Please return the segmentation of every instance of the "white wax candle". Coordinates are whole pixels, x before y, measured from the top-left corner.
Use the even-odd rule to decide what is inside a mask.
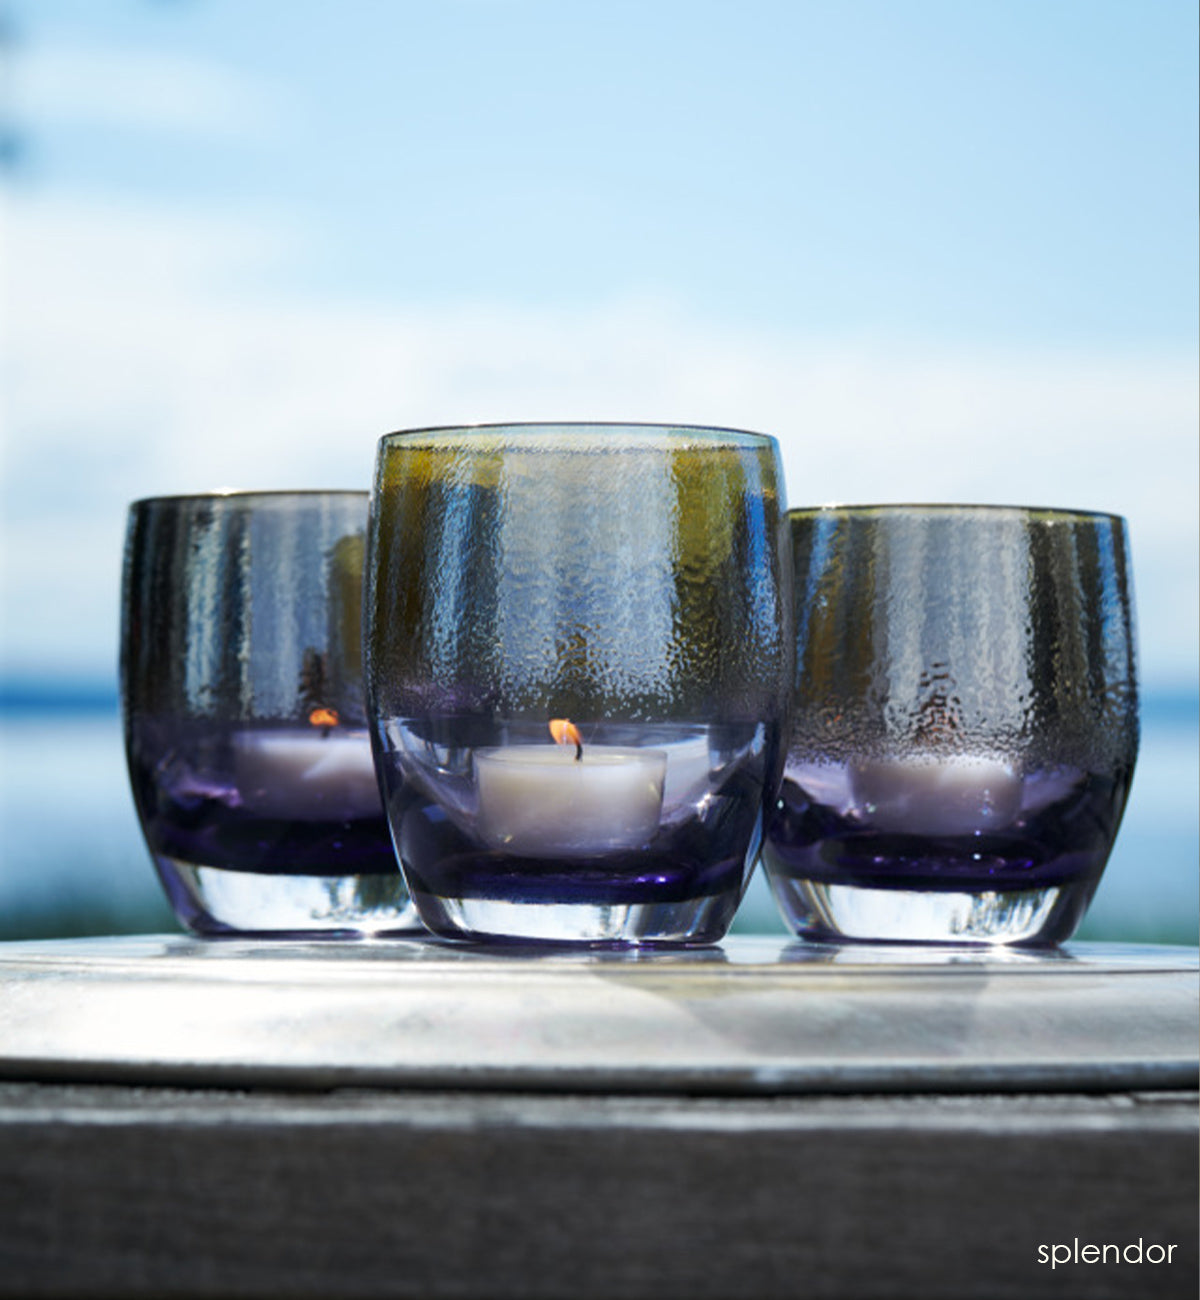
[[[1011,765],[993,757],[952,755],[938,758],[924,756],[856,764],[851,773],[853,800],[864,820],[874,829],[893,833],[931,836],[966,835],[1004,827],[1016,819],[1021,807],[1022,781]]]
[[[234,737],[235,779],[244,807],[265,817],[302,821],[351,820],[383,813],[367,731],[306,729],[244,732]]]
[[[488,846],[530,858],[579,857],[644,846],[658,830],[667,756],[658,750],[589,745],[578,760],[572,747],[528,745],[478,750],[474,755],[479,801],[478,831]]]

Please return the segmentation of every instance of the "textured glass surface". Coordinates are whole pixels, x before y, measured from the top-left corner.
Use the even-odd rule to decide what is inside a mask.
[[[807,937],[975,942],[1058,942],[1074,931],[1095,889],[1121,820],[1138,750],[1138,711],[1130,562],[1124,521],[1117,517],[1065,511],[963,506],[879,506],[790,512],[797,645],[785,779],[769,828],[763,856],[777,901],[790,925]]]
[[[361,650],[362,575],[368,502],[365,491],[209,495],[144,500],[130,508],[125,558],[121,676],[127,755],[138,814],[161,880],[181,922],[200,933],[356,933],[408,928],[416,923],[387,832],[366,723]]]
[[[541,425],[419,431],[384,438],[378,456],[368,560],[366,645],[369,700],[393,832],[421,918],[438,933],[598,942],[715,940],[730,923],[761,837],[764,802],[777,772],[782,704],[790,646],[778,548],[780,471],[773,439],[730,431],[645,426]],[[582,738],[582,758],[555,748],[547,723],[556,718],[573,721]]]

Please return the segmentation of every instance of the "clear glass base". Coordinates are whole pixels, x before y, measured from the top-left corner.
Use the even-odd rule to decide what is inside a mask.
[[[155,864],[178,919],[191,931],[207,936],[228,935],[331,937],[355,937],[417,931],[422,928],[400,873],[336,876],[260,874],[196,865],[158,854]]]
[[[826,941],[942,943],[961,945],[1056,944],[1068,938],[1080,921],[1095,887],[1091,881],[1025,890],[958,892],[868,888],[773,876],[770,885],[787,924],[802,937]]]
[[[431,932],[443,937],[486,942],[537,943],[610,947],[643,944],[711,944],[723,939],[736,911],[737,899],[721,895],[667,903],[618,904],[525,902],[488,898],[445,898],[419,893],[414,898],[422,921]]]

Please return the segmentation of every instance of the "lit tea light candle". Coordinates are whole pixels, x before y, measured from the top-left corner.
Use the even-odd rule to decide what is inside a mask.
[[[1002,828],[1016,819],[1021,808],[1022,780],[1010,764],[991,757],[969,756],[923,757],[875,761],[855,766],[850,776],[853,801],[865,821],[874,829],[893,833],[932,836],[967,835]]]
[[[659,750],[583,744],[577,728],[562,719],[550,723],[555,746],[511,746],[477,750],[474,757],[479,803],[478,831],[488,846],[526,857],[543,858],[592,856],[613,851],[636,849],[648,843],[659,829],[667,755]]]
[[[244,808],[266,817],[293,820],[348,820],[381,815],[382,808],[368,733],[364,730],[351,731],[339,728],[336,712],[320,708],[311,713],[309,729],[246,731],[234,737],[235,777]]]

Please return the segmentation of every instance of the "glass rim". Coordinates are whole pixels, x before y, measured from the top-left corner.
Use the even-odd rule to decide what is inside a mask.
[[[515,435],[519,437],[540,434],[571,437],[606,430],[619,434],[641,434],[657,436],[679,434],[698,440],[733,446],[764,447],[778,445],[774,435],[725,426],[688,423],[670,423],[655,421],[547,420],[542,421],[488,422],[470,424],[430,426],[392,431],[381,436],[378,446],[381,452],[385,447],[403,445],[409,440],[418,443],[422,440],[438,443],[474,434]]]
[[[129,503],[130,511],[155,505],[176,504],[196,504],[226,501],[237,503],[251,503],[256,500],[281,502],[287,500],[307,500],[340,497],[369,499],[370,489],[314,489],[220,489],[204,492],[153,495],[136,499]]]
[[[788,523],[837,516],[864,518],[932,518],[960,513],[1028,519],[1032,522],[1103,521],[1127,525],[1125,516],[1105,511],[1078,508],[966,502],[934,502],[922,503],[905,502],[901,503],[848,504],[834,503],[819,506],[795,507],[785,511]]]

